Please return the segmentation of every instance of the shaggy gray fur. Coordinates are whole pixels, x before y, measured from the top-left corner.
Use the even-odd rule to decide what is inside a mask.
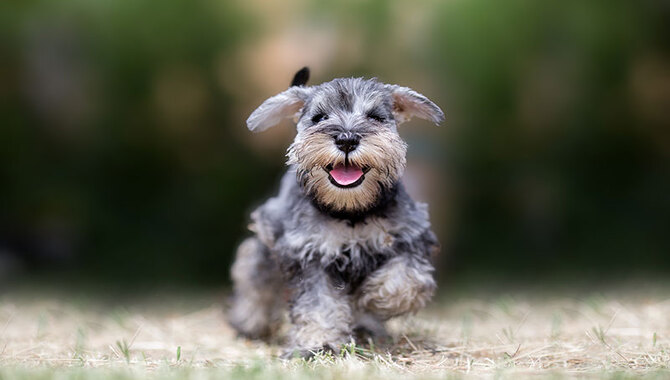
[[[288,350],[303,355],[322,349],[338,350],[341,344],[350,342],[356,328],[383,335],[383,321],[396,316],[415,312],[426,305],[436,288],[431,260],[439,246],[431,229],[426,205],[413,201],[405,191],[400,180],[405,166],[405,144],[398,136],[396,126],[414,116],[438,123],[443,120],[443,112],[428,99],[408,88],[357,78],[343,78],[312,87],[295,86],[265,101],[248,119],[248,128],[255,131],[264,130],[291,116],[298,117],[296,139],[289,149],[289,169],[282,179],[278,195],[268,200],[251,214],[253,236],[240,245],[232,272],[235,293],[228,319],[241,335],[253,338],[263,338],[275,333],[282,307],[288,304],[291,327],[288,337]],[[363,182],[350,189],[335,185],[328,174],[334,165],[351,165],[364,169]],[[346,152],[336,147],[335,139],[344,135],[361,141],[354,151]]]

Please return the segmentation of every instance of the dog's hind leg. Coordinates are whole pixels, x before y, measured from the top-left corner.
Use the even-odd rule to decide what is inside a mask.
[[[242,242],[238,248],[236,258],[231,270],[231,275],[234,285],[234,293],[231,307],[228,312],[228,322],[236,329],[240,335],[253,339],[264,339],[271,336],[281,317],[282,296],[283,284],[277,264],[271,256],[267,247],[256,237],[251,237]]]

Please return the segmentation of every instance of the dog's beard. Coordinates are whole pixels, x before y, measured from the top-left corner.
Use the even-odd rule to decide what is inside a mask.
[[[362,214],[378,206],[395,187],[405,168],[406,145],[397,134],[389,130],[366,135],[361,140],[357,148],[348,155],[336,148],[332,136],[318,131],[300,133],[288,151],[288,165],[296,165],[298,180],[303,189],[317,204],[322,209],[334,213],[349,213]],[[346,168],[357,175],[363,173],[358,180],[344,186],[338,182],[339,177],[329,173],[334,169],[339,170]]]

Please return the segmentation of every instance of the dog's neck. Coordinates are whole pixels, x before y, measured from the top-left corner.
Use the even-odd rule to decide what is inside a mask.
[[[386,187],[380,184],[380,193],[375,203],[365,209],[357,210],[337,210],[320,202],[318,198],[313,194],[306,194],[314,207],[324,214],[332,218],[346,221],[350,227],[355,227],[356,224],[365,222],[368,217],[386,217],[388,211],[397,204],[396,199],[398,193],[402,187],[402,183],[398,181],[390,187]]]

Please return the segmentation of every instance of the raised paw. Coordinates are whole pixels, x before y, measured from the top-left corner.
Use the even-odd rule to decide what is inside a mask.
[[[387,319],[404,314],[418,311],[426,305],[432,296],[436,288],[435,282],[431,274],[433,268],[426,263],[419,263],[409,262],[405,257],[397,257],[386,264],[365,281],[358,292],[357,305],[360,309],[371,313],[383,319]]]

